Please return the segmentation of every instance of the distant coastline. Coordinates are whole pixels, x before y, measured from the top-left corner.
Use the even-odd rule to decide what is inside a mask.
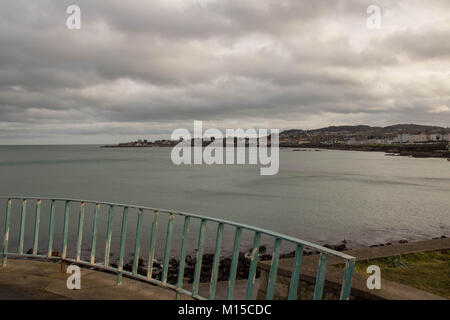
[[[158,147],[172,147],[179,143],[179,141],[163,140],[152,141],[144,140],[139,140],[135,141],[116,144],[106,145],[102,145],[101,148],[139,148]]]
[[[372,127],[364,125],[350,126],[333,126],[312,130],[291,129],[281,132],[279,138],[279,147],[284,148],[300,148],[293,151],[303,151],[301,148],[378,152],[384,152],[388,155],[397,156],[406,156],[418,158],[446,158],[450,161],[450,128],[410,124],[399,124],[386,127]],[[104,145],[103,148],[134,148],[157,147],[174,147],[181,141],[163,140],[150,141],[141,139],[136,141],[121,143],[114,145]],[[202,145],[206,146],[216,139],[202,139]],[[226,142],[224,138],[224,147],[231,147]],[[267,139],[270,145],[271,138],[269,135]],[[249,146],[248,139],[245,146]]]
[[[307,151],[307,149],[326,149],[331,150],[354,151],[379,152],[384,152],[389,156],[405,156],[417,158],[447,158],[450,162],[450,155],[449,144],[446,142],[431,143],[415,144],[391,144],[387,145],[379,144],[375,144],[371,145],[367,144],[356,145],[334,144],[302,143],[303,144],[284,143],[280,142],[280,148],[293,148],[293,151]],[[173,147],[179,143],[180,141],[160,140],[153,142],[146,142],[144,143],[140,141],[116,144],[117,145],[103,145],[102,148],[140,148],[163,147]],[[204,141],[203,146],[209,145],[210,141]]]
[[[344,145],[336,144],[332,145],[320,144],[308,144],[286,145],[280,145],[280,147],[297,148],[302,148],[293,151],[301,151],[305,148],[326,149],[331,150],[354,151],[379,152],[384,152],[389,156],[405,156],[417,158],[447,158],[450,162],[450,152],[448,148],[449,147],[447,142],[442,142],[440,143],[416,144],[406,144],[384,145]]]

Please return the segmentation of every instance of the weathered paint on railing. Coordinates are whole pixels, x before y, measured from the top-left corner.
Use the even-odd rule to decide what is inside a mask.
[[[20,229],[19,242],[19,246],[18,251],[19,255],[22,255],[23,253],[23,249],[25,232],[26,214],[27,199],[23,199],[22,202],[21,218]]]
[[[345,269],[343,282],[340,297],[341,300],[349,300],[350,296],[351,286],[354,269],[355,261],[353,260],[347,260]]]
[[[218,273],[220,261],[220,257],[222,246],[224,224],[219,222],[218,226],[216,236],[215,250],[211,276],[210,290],[209,295],[209,299],[212,300],[215,298],[217,282]]]
[[[197,256],[194,273],[193,288],[192,293],[192,297],[196,298],[198,295],[200,279],[202,263],[203,255],[203,251],[205,235],[206,223],[207,223],[205,219],[202,219],[200,224],[200,228],[198,242]]]
[[[281,240],[280,238],[276,238],[275,240],[273,253],[272,257],[271,268],[270,270],[268,283],[266,295],[266,300],[272,300],[274,295],[276,281],[278,269],[279,257],[281,244]]]
[[[69,218],[69,214],[70,208],[69,203],[70,205],[70,201],[66,200],[65,203],[64,222],[63,229],[63,233],[62,250],[61,257],[63,260],[66,259],[67,253],[68,230]]]
[[[9,236],[10,228],[10,222],[11,212],[12,200],[8,199],[6,212],[5,227],[4,237],[3,244],[2,266],[5,266],[7,264],[8,252]]]
[[[206,231],[206,226],[208,222],[217,224],[215,247],[208,298],[215,300],[224,229],[225,225],[235,227],[235,232],[226,299],[233,299],[239,259],[241,237],[244,230],[255,233],[250,258],[250,264],[245,299],[253,299],[257,271],[260,240],[262,235],[269,236],[274,239],[273,253],[266,294],[266,299],[273,299],[275,290],[282,241],[296,245],[288,298],[297,299],[301,265],[304,246],[310,247],[320,252],[319,262],[313,299],[322,299],[328,256],[333,256],[343,259],[346,265],[342,284],[340,300],[349,300],[354,266],[354,257],[318,245],[310,242],[244,224],[187,213],[153,208],[103,202],[68,199],[13,197],[0,197],[0,200],[7,200],[2,255],[2,266],[6,266],[8,256],[48,259],[94,267],[111,271],[117,273],[117,285],[121,284],[123,275],[169,288],[177,292],[177,298],[180,298],[180,294],[189,295],[197,299],[206,299],[199,295],[199,290]],[[183,287],[187,244],[191,219],[200,220],[197,253],[191,292]],[[167,283],[174,222],[176,216],[184,217],[183,235],[177,281],[175,285]],[[158,217],[162,213],[168,215],[161,280],[154,279],[152,275],[157,237]],[[151,228],[147,272],[145,276],[138,273],[144,215],[148,212],[153,213],[153,220]],[[134,240],[134,253],[131,271],[124,270],[124,263],[129,209],[138,209]],[[117,268],[110,264],[113,216],[116,207],[122,208],[119,256]],[[94,204],[91,247],[88,261],[84,261],[81,255],[86,204]],[[48,251],[44,254],[39,254],[38,249],[42,201],[50,201],[50,213],[48,235]],[[108,207],[104,262],[96,262],[95,258],[100,210],[102,206]],[[9,243],[13,200],[21,201],[21,210],[19,230],[19,243],[17,253],[9,252]],[[31,201],[36,201],[33,246],[31,254],[23,252],[25,235],[27,204]],[[77,236],[74,258],[68,257],[69,216],[71,203],[79,204]],[[56,205],[59,201],[64,203],[64,218],[62,234],[62,251],[60,257],[53,251]]]
[[[109,267],[110,251],[112,236],[112,226],[114,211],[114,207],[115,206],[111,205],[109,206],[108,219],[107,228],[106,239],[105,258],[104,257],[105,264],[105,268],[108,269]]]
[[[39,199],[36,204],[35,226],[34,231],[34,240],[33,251],[33,255],[37,255],[38,253],[38,242],[39,236],[40,218],[41,202]]]
[[[53,250],[53,241],[54,229],[55,209],[55,200],[52,200],[51,205],[50,213],[49,226],[49,235],[48,248],[48,252],[47,256],[50,257],[52,256]]]
[[[152,278],[153,268],[155,249],[156,237],[158,221],[158,212],[154,210],[152,228],[150,240],[149,260],[147,274],[147,279],[150,281]]]
[[[181,246],[180,259],[178,273],[177,284],[177,288],[178,290],[182,289],[183,285],[184,274],[186,255],[186,251],[188,238],[190,223],[190,217],[186,216],[184,220],[183,235],[182,248]],[[177,299],[181,298],[180,297],[179,292],[177,292]]]
[[[227,299],[230,300],[233,298],[235,283],[239,256],[240,240],[242,232],[242,228],[238,227],[236,230],[235,234],[235,238],[233,248],[232,260],[231,265],[229,279],[227,295]]]
[[[261,237],[261,233],[257,232],[256,232],[254,236],[254,240],[252,249],[251,253],[249,273],[248,280],[246,296],[246,300],[250,300],[253,299],[253,292],[254,286],[256,279],[257,265],[258,263],[259,245]]]
[[[142,225],[143,213],[143,209],[139,210],[139,211],[136,229],[135,247],[134,252],[133,267],[132,269],[133,275],[136,275],[138,270],[139,261],[140,253],[140,242]]]
[[[326,270],[327,266],[327,262],[328,256],[322,253],[321,252],[319,259],[319,263],[316,277],[316,281],[314,291],[313,299],[316,300],[321,300],[322,298],[325,279]]]
[[[295,251],[294,261],[292,273],[291,277],[290,288],[288,298],[290,300],[296,300],[297,298],[297,291],[299,280],[301,266],[304,246],[300,244],[298,244]]]
[[[123,209],[122,220],[122,224],[120,241],[119,258],[118,271],[119,273],[117,279],[117,284],[120,285],[122,281],[123,271],[124,258],[125,252],[126,232],[128,216],[128,207],[124,207]]]
[[[84,221],[85,207],[85,203],[83,202],[81,203],[80,204],[80,209],[78,225],[78,235],[77,246],[76,261],[79,262],[81,261],[81,249],[82,245],[83,229]]]
[[[90,264],[93,265],[94,265],[95,261],[96,247],[97,239],[97,228],[98,218],[100,206],[101,205],[97,204],[95,206],[93,222],[92,238],[91,247]]]

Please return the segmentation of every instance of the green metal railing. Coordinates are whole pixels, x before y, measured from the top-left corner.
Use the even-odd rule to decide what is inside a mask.
[[[233,299],[238,267],[241,237],[243,231],[253,233],[253,244],[249,260],[248,280],[245,298],[253,300],[261,236],[270,236],[274,241],[272,258],[265,298],[269,300],[274,297],[282,241],[289,243],[295,247],[288,299],[295,300],[297,296],[303,252],[306,246],[320,252],[313,299],[322,299],[328,256],[334,256],[342,259],[345,267],[340,296],[341,300],[349,300],[354,266],[354,257],[305,241],[263,229],[229,221],[187,213],[153,208],[102,202],[66,199],[8,197],[0,197],[0,201],[6,201],[6,208],[2,255],[2,266],[6,266],[8,256],[59,260],[63,263],[72,263],[96,268],[117,274],[117,285],[121,284],[123,275],[171,289],[177,292],[177,298],[181,294],[190,296],[196,299],[215,299],[224,231],[225,225],[235,229],[226,299]],[[217,225],[214,255],[209,286],[209,293],[207,297],[200,296],[199,289],[207,223]],[[191,291],[185,288],[184,275],[190,226],[192,220],[199,220],[198,242],[193,280]],[[182,242],[179,254],[179,264],[176,284],[167,283],[175,218],[184,218]],[[158,219],[161,214],[167,215],[167,224],[161,280],[152,277],[155,258],[155,251],[157,239]],[[138,274],[138,267],[141,250],[141,242],[144,214],[151,214],[153,218],[152,227],[149,236],[148,265],[146,275]],[[131,272],[124,269],[128,217],[130,209],[137,210],[136,227],[134,237],[134,252]],[[116,207],[121,209],[120,245],[117,266],[110,265],[110,255],[112,247],[112,223],[116,213]],[[70,208],[70,204],[79,206],[75,252],[73,256],[68,255],[68,241]],[[107,208],[104,261],[96,261],[96,248],[98,244],[99,216],[103,207]],[[24,244],[27,222],[27,207],[31,201],[34,205],[35,212],[32,251],[24,254]],[[40,236],[41,209],[44,202],[48,202],[49,211],[49,222],[46,242],[47,246],[45,253],[39,252],[38,247]],[[88,259],[83,259],[82,254],[83,237],[85,214],[91,214],[92,224],[91,246]],[[17,253],[9,251],[9,244],[11,229],[11,218],[20,213]],[[56,254],[53,248],[55,236],[55,219],[57,214],[63,214],[63,218],[60,254]],[[64,203],[64,212],[56,213],[58,203]],[[14,213],[13,202],[19,202],[20,210]],[[93,205],[93,212],[86,212],[86,204]]]

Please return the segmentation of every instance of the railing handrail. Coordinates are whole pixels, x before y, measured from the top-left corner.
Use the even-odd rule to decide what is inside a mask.
[[[31,200],[62,201],[96,204],[121,207],[161,212],[169,214],[173,214],[186,217],[186,216],[229,225],[272,236],[292,243],[299,244],[325,252],[331,255],[339,257],[343,259],[352,261],[356,258],[347,254],[324,247],[311,242],[265,229],[229,220],[211,217],[174,210],[163,209],[144,206],[132,205],[102,201],[86,200],[66,198],[33,197],[16,197],[18,196],[6,197],[0,196],[0,200],[5,200],[9,199],[20,200],[24,199]]]
[[[349,299],[355,259],[351,256],[314,243],[261,228],[233,221],[173,210],[164,209],[110,202],[64,198],[9,196],[0,196],[0,200],[7,200],[2,256],[2,266],[6,265],[8,256],[39,258],[50,260],[58,259],[63,263],[74,263],[117,272],[117,285],[121,284],[123,275],[153,283],[176,291],[178,298],[180,293],[189,295],[197,299],[206,299],[198,294],[203,265],[202,263],[207,221],[217,224],[216,242],[213,263],[211,271],[209,299],[215,299],[222,245],[224,225],[236,228],[233,246],[228,285],[227,299],[232,299],[240,258],[240,245],[242,231],[246,230],[254,233],[254,237],[248,272],[246,299],[252,299],[257,271],[261,235],[265,235],[275,239],[270,270],[267,287],[266,299],[273,299],[275,292],[282,240],[296,246],[292,269],[291,280],[288,299],[296,299],[298,292],[300,272],[304,247],[312,248],[320,253],[313,299],[322,299],[328,256],[334,256],[345,260],[345,267],[340,299]],[[193,283],[192,292],[183,288],[186,258],[186,252],[191,218],[200,220],[200,224],[194,274],[192,279]],[[175,216],[184,217],[184,227],[176,285],[168,283],[173,227]],[[167,231],[165,240],[164,259],[160,276],[162,280],[158,280],[153,277],[155,246],[159,213],[168,214]],[[138,273],[140,257],[142,224],[144,213],[149,211],[153,212],[153,221],[150,237],[149,260],[145,277]],[[129,209],[138,209],[136,232],[134,236],[134,255],[131,272],[124,269],[124,263]],[[109,206],[107,223],[105,257],[103,264],[95,263],[95,257],[97,241],[97,221],[102,206]],[[123,209],[121,225],[119,257],[117,267],[113,267],[110,263],[112,224],[113,213],[116,206]],[[86,204],[95,205],[93,220],[92,240],[90,252],[90,260],[83,260],[81,256],[84,220]],[[19,243],[17,253],[8,250],[12,205],[13,201],[22,200],[20,219]],[[38,253],[39,232],[42,201],[51,201],[50,212],[47,255]],[[78,219],[78,237],[76,249],[76,258],[67,257],[68,248],[69,218],[71,203],[79,204],[80,208]],[[24,253],[24,241],[25,237],[27,204],[29,200],[36,201],[36,213],[32,253]],[[55,215],[57,210],[55,208],[57,202],[65,202],[61,255],[54,254],[53,248]]]

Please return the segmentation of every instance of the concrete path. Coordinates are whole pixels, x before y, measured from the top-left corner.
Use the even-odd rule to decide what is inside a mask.
[[[70,274],[60,273],[60,264],[33,260],[13,259],[9,258],[7,266],[0,268],[0,300],[56,299],[109,300],[107,299],[134,300],[172,300],[177,297],[173,290],[162,288],[158,286],[124,277],[121,287],[116,285],[116,275],[89,269],[81,268],[81,290],[68,290],[66,282]],[[234,299],[244,299],[247,286],[247,280],[236,280],[234,295]],[[219,281],[216,288],[216,299],[226,299],[228,285],[228,281]],[[209,297],[210,283],[201,283],[199,287],[199,294],[204,297]],[[192,284],[184,283],[183,288],[187,290],[192,290]],[[186,296],[181,296],[182,300],[191,298]]]
[[[82,300],[115,299],[126,300],[130,299],[137,300],[170,300],[175,299],[175,292],[161,287],[127,278],[123,278],[123,283],[119,286],[116,285],[116,276],[103,272],[81,268],[81,290],[68,290],[66,282],[70,274],[65,274],[60,272],[60,264],[30,260],[24,260],[8,259],[8,265],[0,269],[0,299],[57,299]]]
[[[450,249],[450,238],[443,238],[439,239],[413,242],[403,244],[398,244],[386,246],[374,247],[343,251],[347,254],[356,258],[356,261],[361,261],[379,259],[397,255],[402,255],[420,252],[445,250]],[[280,269],[286,269],[291,270],[294,258],[288,258],[286,259],[280,259],[279,266]],[[318,262],[319,255],[313,255],[309,256],[304,256],[302,264],[305,265],[312,264],[316,265]],[[328,261],[328,265],[335,265],[343,263],[343,259],[329,255]],[[266,262],[270,264],[270,261]]]
[[[18,293],[18,292],[5,288],[0,287],[0,300],[28,300],[31,298],[27,295]]]

